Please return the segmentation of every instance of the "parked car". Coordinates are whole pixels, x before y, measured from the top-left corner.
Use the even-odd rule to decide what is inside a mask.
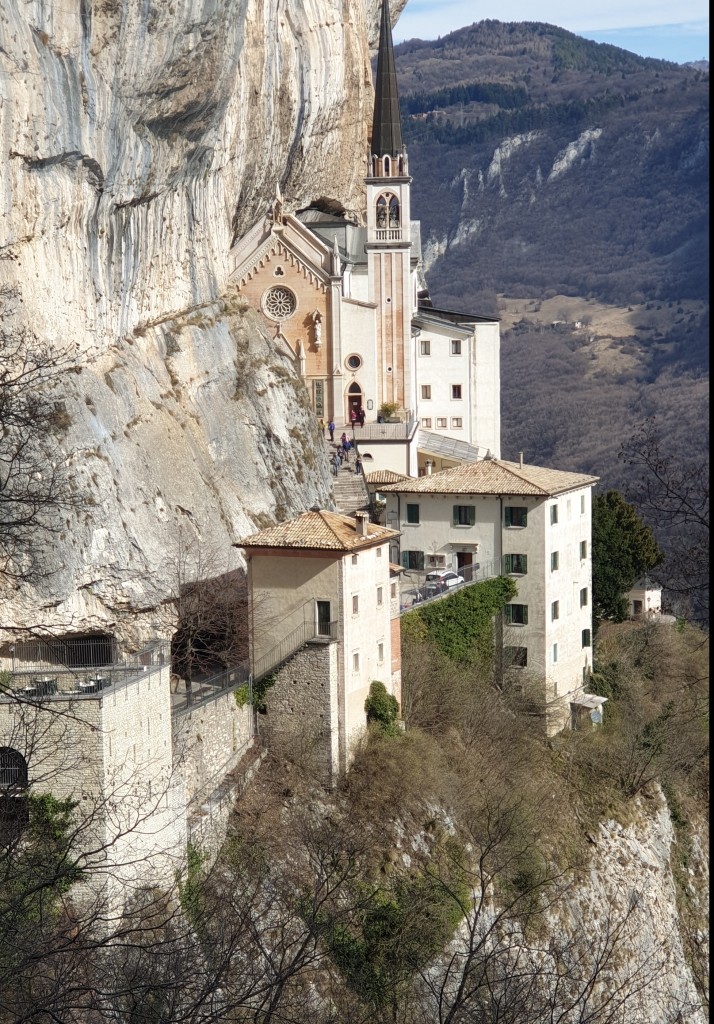
[[[424,594],[421,589],[415,588],[403,591],[400,596],[400,606],[401,610],[412,607],[424,600]]]
[[[464,578],[453,571],[448,570],[432,571],[426,575],[425,584],[425,590],[428,596],[433,596],[464,583]]]

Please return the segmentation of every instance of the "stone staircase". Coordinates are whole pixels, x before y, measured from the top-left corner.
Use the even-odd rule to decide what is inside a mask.
[[[334,485],[334,494],[336,511],[345,515],[353,515],[355,511],[367,510],[369,506],[369,495],[363,474],[354,474],[355,452],[351,449],[348,463],[344,462],[337,475],[332,477]],[[332,455],[336,446],[326,440],[326,448],[329,459]]]

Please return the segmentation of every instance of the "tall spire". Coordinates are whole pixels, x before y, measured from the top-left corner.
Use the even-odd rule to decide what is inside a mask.
[[[380,35],[375,90],[375,101],[372,132],[371,152],[378,156],[388,155],[395,156],[403,152],[400,111],[388,0],[382,0]]]

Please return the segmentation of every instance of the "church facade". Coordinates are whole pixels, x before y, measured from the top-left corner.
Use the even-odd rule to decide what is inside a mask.
[[[389,469],[413,476],[491,455],[500,457],[499,322],[493,318],[436,309],[430,302],[423,274],[419,225],[411,219],[411,180],[402,133],[388,4],[383,4],[372,135],[366,148],[364,224],[312,207],[293,215],[285,210],[278,191],[268,216],[260,219],[229,253],[229,285],[261,316],[279,351],[293,360],[308,390],[315,416],[342,426],[364,410],[365,422],[360,438],[371,469]]]

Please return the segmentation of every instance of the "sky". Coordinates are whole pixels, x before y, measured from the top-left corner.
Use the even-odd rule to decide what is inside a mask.
[[[641,55],[681,62],[709,59],[709,31],[708,4],[703,0],[680,0],[675,4],[658,0],[584,0],[578,3],[567,0],[542,0],[537,5],[527,0],[409,0],[393,32],[395,43],[411,38],[434,39],[481,20],[492,19],[504,22],[535,21],[550,23],[592,40],[610,43]]]

